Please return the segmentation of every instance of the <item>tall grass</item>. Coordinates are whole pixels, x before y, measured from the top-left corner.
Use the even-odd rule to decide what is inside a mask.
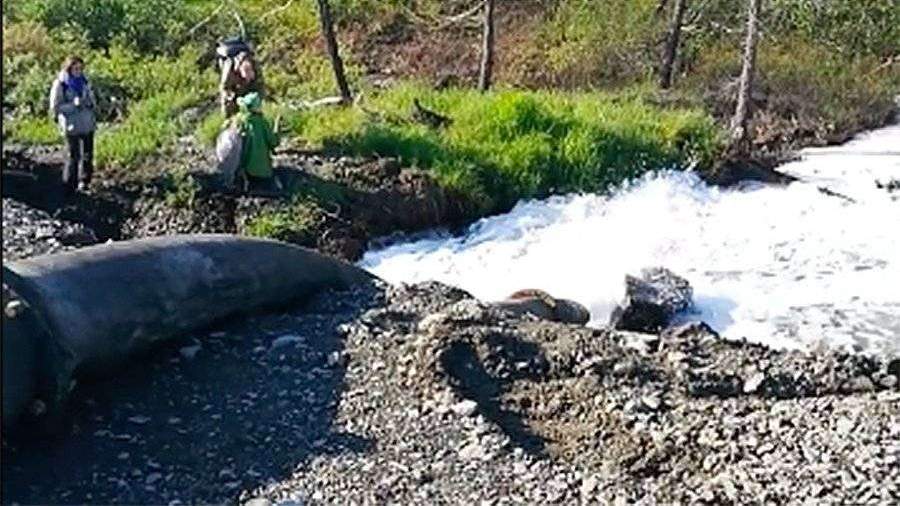
[[[458,89],[439,92],[414,84],[404,84],[373,97],[361,109],[312,112],[301,120],[299,135],[328,150],[342,154],[397,157],[407,164],[432,170],[441,182],[483,204],[482,212],[507,208],[519,199],[559,192],[600,189],[647,171],[667,167],[709,167],[720,150],[721,137],[718,128],[704,112],[695,110],[666,110],[647,104],[637,95],[625,98],[597,93],[568,93],[503,90],[487,94]],[[442,130],[409,121],[415,97],[430,108],[453,119],[451,124]]]
[[[198,95],[190,92],[167,91],[157,94],[134,105],[125,121],[110,128],[101,130],[96,143],[96,161],[99,167],[107,166],[122,167],[134,164],[155,153],[175,139],[184,126],[178,118],[178,113],[199,99]]]

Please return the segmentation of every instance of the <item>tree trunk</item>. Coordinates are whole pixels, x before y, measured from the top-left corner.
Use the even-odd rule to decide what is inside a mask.
[[[484,0],[484,18],[483,39],[482,56],[479,83],[479,89],[486,92],[491,86],[494,51],[494,12],[495,0]]]
[[[336,39],[332,14],[328,0],[317,0],[320,16],[322,31],[325,40],[328,53],[333,69],[336,81],[343,103],[347,104],[352,101],[351,93],[348,85],[342,60],[339,54],[338,44]]]
[[[665,89],[671,88],[672,83],[672,77],[674,70],[674,64],[676,59],[681,36],[682,25],[687,6],[688,0],[675,0],[669,32],[666,42],[662,64],[660,70],[660,88]]]
[[[657,16],[661,15],[667,6],[668,2],[668,0],[659,0],[657,6],[655,13]]]
[[[731,134],[732,148],[739,150],[745,150],[749,136],[748,127],[751,114],[751,98],[755,66],[758,36],[758,19],[762,0],[749,0],[749,5],[747,23],[747,29],[742,60],[742,72],[740,78],[736,110],[731,122]]]

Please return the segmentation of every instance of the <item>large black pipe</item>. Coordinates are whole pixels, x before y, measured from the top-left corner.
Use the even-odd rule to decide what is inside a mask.
[[[9,263],[3,267],[3,282],[24,299],[26,312],[13,317],[4,313],[2,362],[3,368],[3,422],[6,429],[16,422],[29,402],[39,398],[49,410],[59,410],[74,378],[84,374],[99,375],[122,366],[129,358],[161,341],[192,331],[232,315],[288,303],[328,287],[341,288],[374,280],[372,275],[354,266],[305,249],[280,242],[227,235],[182,235],[111,243]]]

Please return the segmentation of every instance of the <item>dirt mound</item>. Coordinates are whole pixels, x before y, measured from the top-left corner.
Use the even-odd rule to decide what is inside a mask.
[[[348,391],[337,417],[346,428],[370,435],[378,442],[372,454],[318,457],[298,470],[291,479],[256,491],[272,499],[376,501],[380,500],[468,502],[515,496],[527,502],[566,501],[591,498],[602,504],[630,501],[744,503],[761,499],[782,502],[798,497],[817,497],[825,502],[897,497],[897,486],[881,486],[895,475],[884,464],[896,458],[900,416],[897,380],[882,360],[824,350],[807,353],[778,351],[742,342],[724,341],[703,324],[690,324],[656,336],[589,328],[511,316],[447,286],[432,283],[388,289],[387,303],[343,328],[353,361],[348,371]],[[834,456],[824,465],[817,457],[822,451]]]

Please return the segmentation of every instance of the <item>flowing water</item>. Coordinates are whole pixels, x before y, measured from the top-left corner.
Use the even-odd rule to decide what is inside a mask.
[[[728,338],[750,340],[781,348],[799,348],[824,343],[863,352],[900,354],[900,193],[877,188],[876,183],[900,178],[900,124],[869,133],[841,146],[803,150],[801,159],[778,169],[801,179],[787,186],[749,184],[728,191],[708,186],[690,172],[660,172],[630,183],[611,195],[572,195],[519,203],[510,213],[478,221],[461,237],[435,233],[426,238],[367,252],[360,264],[390,282],[414,282],[433,279],[464,288],[482,300],[498,300],[521,288],[541,288],[556,296],[577,300],[591,309],[592,324],[603,324],[624,293],[623,276],[649,266],[663,265],[687,278],[693,284],[696,312],[688,317],[703,320]]]

